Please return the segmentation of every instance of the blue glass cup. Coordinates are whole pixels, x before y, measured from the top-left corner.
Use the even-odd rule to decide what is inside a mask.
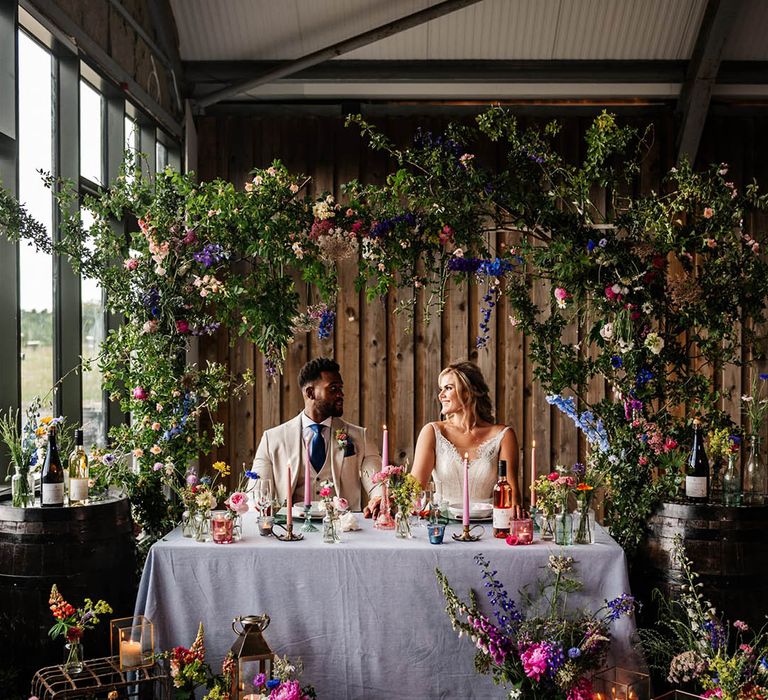
[[[428,524],[428,530],[429,540],[431,544],[442,544],[444,536],[446,525],[437,523],[439,524]]]

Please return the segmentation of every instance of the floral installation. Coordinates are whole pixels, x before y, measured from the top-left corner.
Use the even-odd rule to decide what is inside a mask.
[[[509,595],[484,556],[478,553],[474,559],[481,568],[491,614],[484,613],[476,596],[472,594],[469,603],[463,602],[451,587],[446,576],[437,568],[436,573],[447,603],[446,609],[454,631],[470,640],[476,648],[475,667],[478,672],[491,675],[495,683],[510,689],[509,697],[536,700],[591,700],[590,676],[603,665],[611,640],[610,623],[634,613],[634,599],[626,594],[606,603],[604,607],[594,613],[569,610],[566,605],[568,594],[580,589],[582,585],[575,573],[575,563],[572,557],[549,555],[546,578],[537,584],[537,595],[521,594],[521,609]]]
[[[273,661],[272,674],[271,679],[262,673],[257,674],[252,681],[257,700],[310,700],[317,697],[314,687],[310,685],[301,686],[299,678],[303,670],[301,660],[292,663],[287,657],[276,656]]]
[[[697,574],[686,554],[682,538],[678,535],[675,539],[673,554],[682,574],[682,584],[680,598],[669,600],[659,594],[657,598],[660,609],[655,628],[639,630],[642,648],[652,668],[661,671],[672,684],[691,684],[704,693],[704,697],[714,697],[726,700],[759,700],[768,698],[768,637],[765,627],[758,632],[751,630],[747,623],[737,620],[730,624],[717,615],[717,611],[703,596]]]

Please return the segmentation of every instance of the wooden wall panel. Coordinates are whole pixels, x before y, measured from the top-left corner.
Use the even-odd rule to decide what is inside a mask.
[[[364,293],[354,289],[356,265],[349,261],[340,266],[341,289],[336,306],[337,318],[334,338],[322,342],[314,335],[299,336],[288,350],[285,374],[274,381],[265,375],[262,358],[250,344],[239,341],[230,349],[225,332],[213,340],[201,340],[200,359],[228,361],[236,373],[255,368],[258,384],[241,401],[230,400],[218,416],[227,423],[226,444],[212,456],[237,465],[251,460],[263,430],[297,414],[302,404],[296,381],[297,371],[306,360],[322,353],[333,354],[340,363],[345,381],[346,419],[369,428],[379,443],[383,423],[390,427],[391,460],[412,459],[416,437],[424,423],[438,419],[437,380],[441,368],[451,361],[469,358],[480,364],[492,390],[498,419],[514,426],[520,444],[521,488],[527,501],[530,482],[530,449],[533,438],[537,440],[537,465],[539,475],[558,463],[571,463],[587,456],[583,439],[569,420],[547,404],[538,383],[533,382],[527,340],[510,322],[508,306],[503,297],[494,312],[488,349],[476,350],[480,301],[485,290],[452,284],[444,316],[423,322],[424,294],[418,296],[413,333],[407,335],[404,320],[391,314],[396,298],[367,302]],[[355,129],[345,129],[341,117],[202,117],[198,123],[201,179],[225,178],[241,187],[251,166],[267,167],[274,158],[280,158],[292,172],[312,176],[309,193],[330,192],[344,204],[339,185],[354,178],[380,184],[394,165],[386,157],[363,146]],[[768,119],[749,117],[735,125],[731,119],[711,118],[704,133],[700,162],[730,162],[734,179],[743,185],[754,177],[764,185],[768,179],[768,163],[758,155],[768,146]],[[660,177],[674,163],[674,129],[671,117],[655,118],[651,147],[642,164],[636,192],[665,191]],[[561,119],[560,147],[567,161],[576,163],[583,152],[581,137],[590,120],[573,116]],[[390,118],[377,120],[386,135],[405,143],[418,126],[440,132],[445,122],[436,118]],[[723,369],[719,380],[738,397],[750,381],[742,364]],[[592,401],[604,396],[608,388],[602,380],[594,380],[587,389]],[[551,298],[550,286],[539,283],[534,292],[542,302]],[[581,339],[582,330],[575,325],[566,331],[575,344]],[[507,232],[496,243],[515,244],[515,235]],[[638,116],[634,122],[642,128],[649,120]],[[306,287],[296,281],[303,299],[307,299]],[[759,371],[766,371],[765,359],[758,358]],[[765,227],[768,223],[763,220],[751,223]],[[733,417],[738,420],[738,409],[732,408]],[[604,209],[608,202],[598,199]]]

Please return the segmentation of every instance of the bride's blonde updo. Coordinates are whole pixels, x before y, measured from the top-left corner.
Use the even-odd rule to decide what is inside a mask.
[[[495,423],[489,388],[480,369],[474,362],[463,361],[450,364],[440,372],[439,379],[448,373],[453,373],[456,378],[458,400],[464,409],[466,426],[470,429],[474,427],[478,420],[491,424]]]

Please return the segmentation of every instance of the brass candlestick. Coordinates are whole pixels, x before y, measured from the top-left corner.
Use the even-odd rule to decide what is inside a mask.
[[[310,515],[311,509],[311,505],[305,503],[303,514],[304,518],[304,522],[301,528],[301,532],[317,532],[318,528],[313,525],[311,521]]]
[[[461,535],[453,534],[452,537],[455,541],[466,542],[474,542],[479,540],[482,536],[482,532],[478,535],[472,535],[470,531],[477,528],[481,526],[476,525],[472,528],[468,525],[464,525]]]
[[[298,541],[303,539],[303,534],[300,533],[296,534],[293,531],[293,524],[291,520],[284,528],[287,534],[283,535],[278,534],[273,530],[273,536],[282,541],[290,542],[293,541]]]

